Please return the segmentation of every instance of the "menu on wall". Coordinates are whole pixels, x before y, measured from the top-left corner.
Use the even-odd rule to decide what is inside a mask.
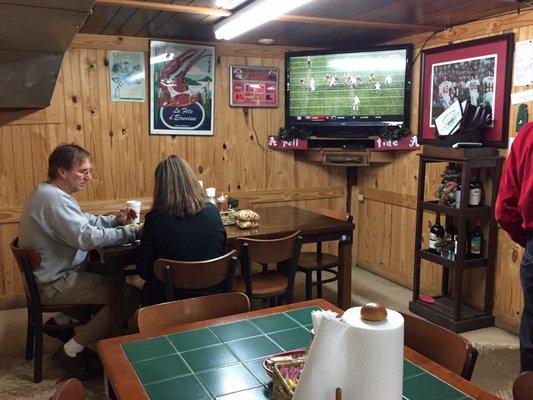
[[[230,106],[253,107],[278,107],[278,68],[274,67],[230,65]]]

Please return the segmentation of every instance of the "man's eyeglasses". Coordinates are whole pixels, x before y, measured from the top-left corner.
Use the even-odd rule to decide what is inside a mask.
[[[94,170],[92,169],[81,169],[77,171],[85,177],[92,175],[94,172]]]

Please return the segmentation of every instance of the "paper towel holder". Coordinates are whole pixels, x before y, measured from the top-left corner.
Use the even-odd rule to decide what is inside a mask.
[[[335,391],[335,400],[342,400],[342,389],[338,387],[337,387]]]
[[[387,311],[385,307],[378,303],[372,302],[364,305],[361,309],[361,319],[374,322],[379,322],[383,321],[387,319]]]

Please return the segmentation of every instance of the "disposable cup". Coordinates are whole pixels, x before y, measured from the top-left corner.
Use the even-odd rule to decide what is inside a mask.
[[[126,203],[127,207],[132,209],[136,211],[137,215],[137,217],[131,222],[135,223],[139,223],[140,222],[141,206],[141,201],[137,200],[128,200]]]

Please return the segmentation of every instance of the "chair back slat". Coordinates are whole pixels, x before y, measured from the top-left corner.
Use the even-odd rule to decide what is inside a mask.
[[[527,371],[520,374],[515,380],[513,386],[513,400],[529,400],[533,399],[533,371]]]
[[[244,238],[240,237],[235,240],[236,246],[237,249],[241,249],[244,243],[248,243],[248,255],[251,261],[261,264],[276,263],[286,261],[291,259],[297,238],[302,231],[298,231],[286,237],[271,239],[262,239]]]
[[[54,395],[50,400],[86,400],[86,393],[82,383],[77,379],[73,377],[62,383]]]
[[[154,270],[155,274],[161,281],[165,282],[165,267],[170,267],[173,286],[179,289],[190,290],[196,290],[208,288],[226,283],[228,275],[231,271],[231,264],[236,260],[232,260],[237,254],[237,250],[233,250],[228,253],[220,257],[214,259],[203,261],[180,261],[165,259],[159,259],[154,262]]]
[[[29,265],[33,270],[41,265],[41,257],[39,253],[34,249],[26,249],[18,247],[18,238],[15,238],[10,245],[11,250],[17,262],[19,268],[23,273],[23,265],[21,265],[21,255],[24,254],[28,257]]]
[[[354,221],[353,220],[353,216],[348,213],[344,211],[326,208],[319,208],[318,211],[321,214],[325,216],[343,221],[350,222]]]
[[[199,321],[247,312],[250,310],[250,303],[248,298],[245,294],[236,292],[230,292],[228,293],[216,294],[180,300],[144,307],[139,310],[138,317],[139,332],[143,333],[160,330],[160,329],[187,323]]]
[[[405,345],[411,348],[426,357],[468,380],[471,378],[477,357],[478,352],[467,339],[453,332],[432,323],[413,316],[404,314],[405,328]]]
[[[19,269],[24,279],[24,284],[27,300],[28,307],[34,311],[39,317],[42,310],[38,289],[33,272],[33,270],[41,264],[41,255],[34,249],[23,249],[18,246],[18,238],[16,238],[10,243],[10,248],[16,260]]]

